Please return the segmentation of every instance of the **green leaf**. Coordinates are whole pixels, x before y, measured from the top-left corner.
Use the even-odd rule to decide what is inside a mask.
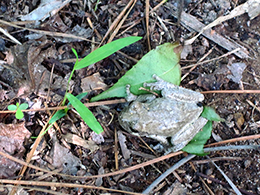
[[[75,49],[73,48],[71,48],[73,52],[77,59],[78,59],[78,55]]]
[[[185,146],[182,150],[188,153],[195,154],[201,156],[207,155],[205,154],[203,149],[204,145],[210,137],[211,136],[212,126],[212,121],[208,121],[201,131],[198,133],[196,135],[189,143],[189,144]]]
[[[20,108],[18,108],[16,112],[15,116],[17,119],[21,119],[25,116],[24,115]]]
[[[140,91],[139,88],[142,87],[144,82],[154,82],[154,79],[152,79],[152,75],[155,74],[164,80],[172,83],[176,85],[180,85],[181,76],[181,72],[179,63],[181,46],[177,43],[172,44],[170,43],[166,43],[156,48],[157,49],[152,50],[144,56],[142,58],[138,63],[134,66],[121,78],[120,78],[116,84],[106,91],[91,99],[91,101],[96,101],[107,98],[116,97],[125,97],[126,93],[125,86],[130,83],[131,87],[131,92],[136,95],[142,94],[147,92]]]
[[[220,122],[226,121],[220,117],[213,108],[206,106],[205,105],[202,113],[201,116],[211,121],[222,121]]]
[[[29,106],[27,103],[23,103],[18,107],[22,110],[26,110]]]
[[[69,93],[67,94],[66,95],[67,99],[71,102],[72,105],[77,111],[85,122],[92,130],[98,134],[99,134],[104,131],[102,127],[96,119],[95,117],[89,109],[73,95]]]
[[[66,110],[58,110],[52,117],[49,122],[49,124],[51,124],[55,122],[67,114],[65,111]]]
[[[133,37],[128,37],[116,40],[105,45],[97,49],[88,55],[80,61],[74,66],[75,70],[80,70],[78,69],[84,68],[101,60],[109,56],[115,52],[123,48],[124,47],[129,45],[143,38],[141,37],[135,37],[131,36]]]
[[[6,108],[8,108],[8,110],[13,111],[17,109],[17,106],[15,105],[10,105]]]
[[[79,100],[80,100],[86,96],[87,94],[87,92],[85,92],[83,93],[79,94],[75,97]],[[68,105],[72,104],[70,103],[69,101]]]

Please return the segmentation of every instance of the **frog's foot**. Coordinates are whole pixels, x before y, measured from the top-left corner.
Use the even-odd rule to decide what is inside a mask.
[[[124,98],[128,101],[126,102],[130,102],[136,100],[137,96],[131,93],[130,90],[130,85],[126,85],[126,92],[127,96]]]

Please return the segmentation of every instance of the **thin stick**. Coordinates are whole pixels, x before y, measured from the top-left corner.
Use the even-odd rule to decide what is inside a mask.
[[[116,28],[111,35],[108,41],[106,42],[108,43],[112,41],[116,35],[126,19],[133,8],[137,0],[134,0],[133,4],[132,5],[129,9],[128,11],[120,22],[117,26]]]
[[[227,53],[215,58],[208,60],[204,60],[206,61],[199,62],[195,64],[190,65],[183,67],[182,68],[182,69],[186,69],[191,68],[195,66],[196,66],[207,63],[211,62],[215,60],[217,60],[232,54],[240,50],[240,48],[237,48]]]
[[[63,37],[77,39],[86,41],[90,42],[94,42],[93,41],[82,37],[73,35],[74,34],[69,34],[57,32],[53,32],[41,30],[26,28],[27,27],[22,27],[0,19],[0,23],[10,26],[17,28],[19,28],[33,32],[41,34],[43,34],[51,36]],[[98,44],[97,42],[94,43]]]
[[[0,26],[0,32],[1,32],[9,38],[14,42],[20,45],[23,45],[15,38],[2,28]]]
[[[148,49],[150,52],[151,48],[150,41],[149,24],[149,6],[150,8],[149,0],[146,0],[145,11],[146,23],[146,27],[147,33],[146,31],[147,41]]]
[[[99,45],[99,47],[100,47],[109,34],[115,27],[121,19],[125,13],[127,9],[131,6],[134,1],[135,0],[131,0],[127,5],[118,16],[111,25],[106,33],[104,37]]]

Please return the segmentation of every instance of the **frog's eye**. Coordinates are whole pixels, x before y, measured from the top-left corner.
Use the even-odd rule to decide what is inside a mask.
[[[197,105],[199,107],[203,107],[203,103],[202,102],[198,102]]]

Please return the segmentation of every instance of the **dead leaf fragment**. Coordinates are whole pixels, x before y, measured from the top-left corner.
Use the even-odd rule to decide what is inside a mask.
[[[73,175],[76,175],[79,167],[83,166],[80,160],[80,159],[75,156],[66,148],[62,146],[56,141],[54,145],[53,154],[53,163],[52,165],[57,168],[63,168],[62,173]]]
[[[229,68],[228,69],[231,71],[232,75],[227,75],[227,78],[230,79],[235,82],[239,84],[242,78],[242,74],[246,67],[246,64],[244,63],[234,63],[227,67]]]
[[[163,195],[186,195],[188,192],[187,188],[182,184],[179,182],[177,181],[169,187],[164,193]]]
[[[43,20],[43,21],[47,18],[54,15],[63,7],[71,1],[72,0],[41,0],[41,2],[39,6],[34,10],[28,14],[20,17],[21,20],[24,21],[34,21]]]
[[[228,70],[227,66],[220,66],[211,74],[200,74],[198,78],[195,80],[194,81],[198,86],[202,87],[207,90],[219,90],[222,85],[229,82],[229,79],[227,75],[231,74],[230,73],[229,68]]]
[[[122,131],[118,131],[118,138],[121,149],[124,159],[129,159],[130,157],[131,152],[129,150],[127,147],[125,141],[126,143],[126,138],[123,134]]]
[[[91,152],[92,153],[99,149],[99,147],[94,141],[90,140],[85,140],[78,136],[74,134],[68,133],[65,135],[63,135],[63,138],[69,143],[70,143],[81,146],[85,148],[90,150]]]
[[[105,90],[109,88],[108,87],[104,82],[99,73],[96,73],[92,75],[87,77],[83,78],[81,82],[81,89],[82,87],[83,92],[88,92],[94,90],[101,89],[105,91]]]
[[[236,125],[239,129],[240,131],[242,128],[242,126],[244,123],[245,122],[244,117],[242,113],[235,113],[234,116],[235,123]]]
[[[24,123],[16,124],[5,124],[1,123],[0,126],[0,151],[7,153],[17,158],[21,159],[25,150],[24,146],[23,148],[23,143],[25,139],[30,137],[31,133],[25,128]],[[17,171],[21,168],[21,165],[15,162],[5,158],[2,156],[0,156],[0,178],[9,178],[15,176]]]

